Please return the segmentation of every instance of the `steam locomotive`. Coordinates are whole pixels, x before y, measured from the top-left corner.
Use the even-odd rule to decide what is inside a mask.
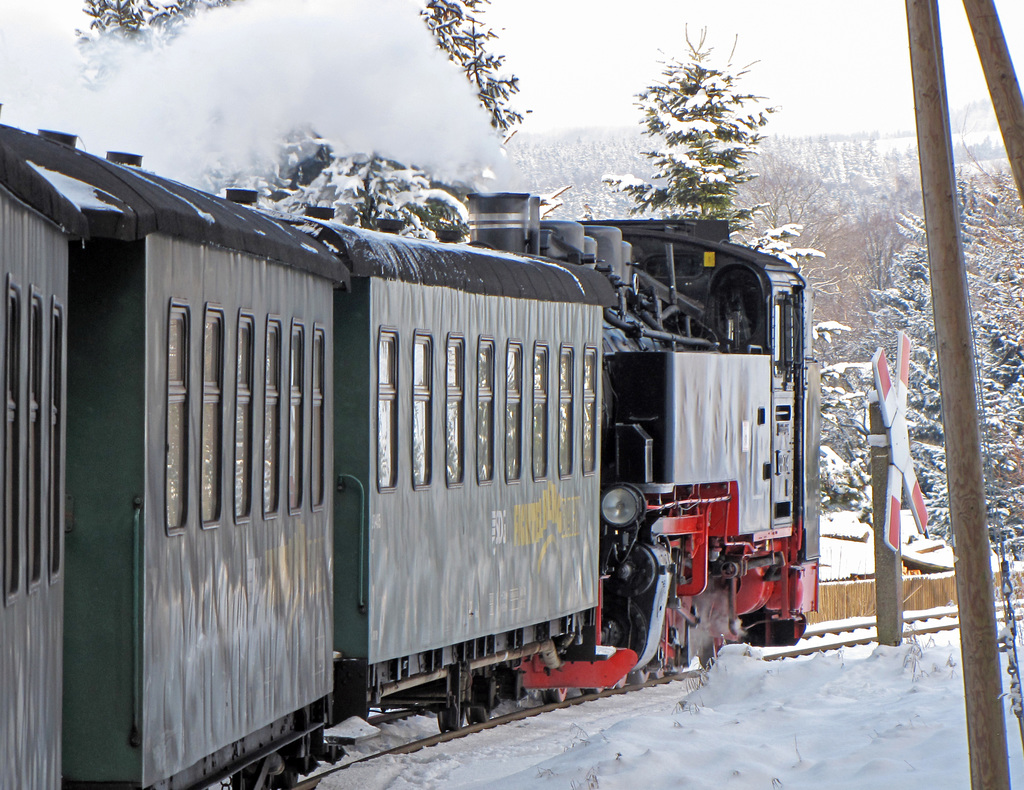
[[[2,600],[0,604],[0,785],[28,788],[201,788],[226,780],[235,788],[286,787],[338,752],[324,729],[369,709],[414,706],[436,713],[442,730],[487,717],[501,699],[615,685],[630,673],[672,672],[731,640],[787,645],[798,639],[816,602],[817,510],[817,369],[809,354],[810,288],[788,263],[727,242],[727,227],[698,221],[541,222],[537,199],[519,194],[472,198],[472,244],[440,244],[343,226],[315,206],[301,218],[255,209],[256,195],[237,190],[222,200],[149,173],[130,155],[89,156],[72,137],[0,127],[0,248],[7,291],[0,334],[7,407],[3,433]]]

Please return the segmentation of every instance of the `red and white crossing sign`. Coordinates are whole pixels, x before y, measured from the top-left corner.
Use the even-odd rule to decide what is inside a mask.
[[[927,534],[927,513],[922,491],[916,476],[911,455],[906,414],[910,360],[910,339],[901,331],[898,336],[897,364],[898,378],[893,379],[884,350],[878,349],[872,359],[872,364],[879,408],[886,431],[891,460],[888,478],[885,520],[885,536],[887,545],[894,551],[898,551],[901,544],[900,525],[900,512],[903,492],[910,501],[910,508],[918,527],[923,534]]]

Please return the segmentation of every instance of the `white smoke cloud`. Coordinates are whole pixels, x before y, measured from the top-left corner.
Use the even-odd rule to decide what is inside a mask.
[[[465,76],[438,50],[411,0],[249,0],[201,14],[170,44],[146,47],[124,42],[103,49],[99,83],[86,85],[83,55],[75,44],[74,30],[89,23],[75,0],[48,0],[26,10],[24,1],[0,0],[0,101],[4,104],[2,122],[28,129],[53,128],[78,134],[88,151],[102,155],[106,150],[125,150],[144,154],[146,168],[191,183],[200,183],[201,173],[211,167],[226,171],[243,170],[272,155],[282,136],[297,128],[311,128],[344,152],[371,152],[452,174],[503,168],[499,141]]]

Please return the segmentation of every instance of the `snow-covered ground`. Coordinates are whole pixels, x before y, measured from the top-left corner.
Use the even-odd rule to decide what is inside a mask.
[[[960,650],[957,632],[918,636],[899,647],[871,645],[776,661],[766,661],[757,649],[728,646],[711,670],[705,686],[688,694],[675,683],[560,710],[407,755],[385,758],[352,767],[323,780],[325,790],[431,788],[601,790],[655,790],[683,788],[808,788],[873,788],[895,784],[903,790],[970,787]],[[385,736],[360,747],[367,752],[378,750],[383,739],[403,740],[437,731],[432,719],[419,717],[385,727]],[[1017,721],[1006,707],[1011,780],[1024,786],[1024,762]]]

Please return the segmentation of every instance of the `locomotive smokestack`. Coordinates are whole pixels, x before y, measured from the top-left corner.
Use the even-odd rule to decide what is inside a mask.
[[[522,254],[540,255],[540,202],[538,197],[522,193],[475,194],[468,195],[470,220],[470,241],[495,249]]]

